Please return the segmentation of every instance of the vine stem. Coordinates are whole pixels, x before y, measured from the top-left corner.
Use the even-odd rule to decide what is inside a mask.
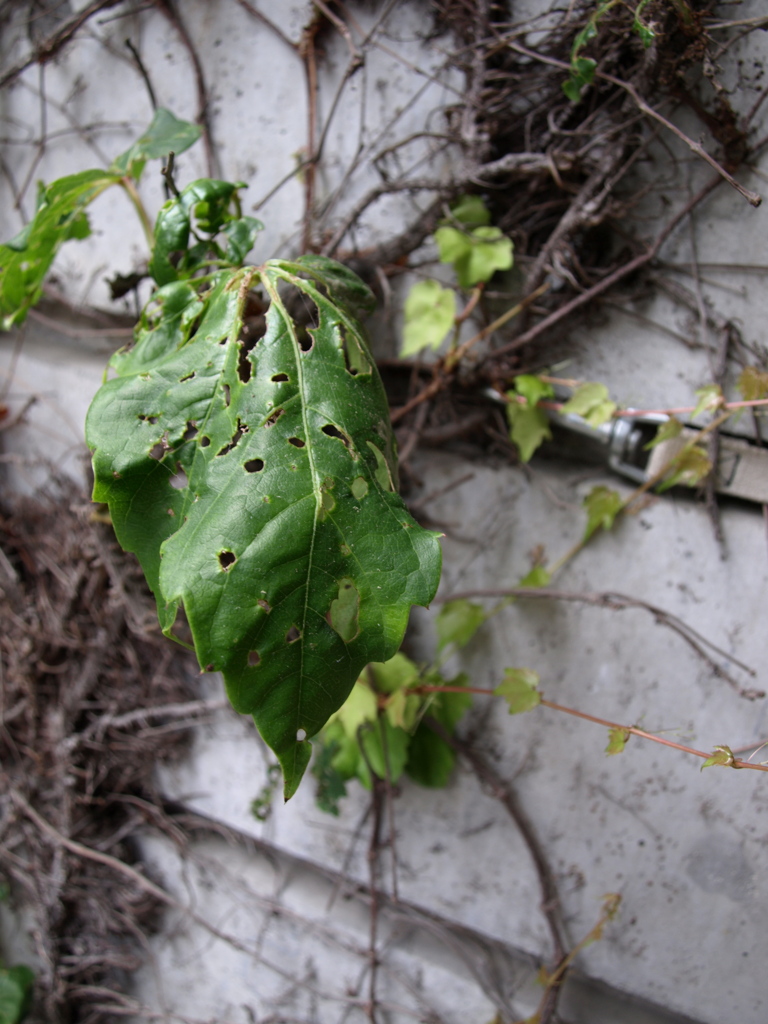
[[[629,726],[599,717],[540,697],[539,701],[540,705],[605,727],[634,735],[647,740],[661,744],[706,760],[710,758],[712,754],[667,739],[633,726]],[[450,685],[419,684],[421,685],[409,688],[409,692],[415,694],[423,694],[435,692],[448,692],[463,693],[486,696],[497,696],[496,691],[475,687],[466,687]],[[755,769],[759,771],[768,772],[768,765],[753,764],[735,757],[724,767]]]
[[[637,418],[645,416],[660,415],[674,416],[696,412],[697,406],[661,409],[643,410],[633,408],[615,410],[612,414],[612,418]],[[730,402],[724,402],[718,407],[731,412],[746,408],[756,408],[768,406],[768,398]],[[554,411],[561,411],[565,403],[544,400],[537,403],[538,407]],[[541,375],[541,379],[545,382],[566,383],[570,386],[577,387],[580,382],[572,381],[566,382],[560,379],[554,379]]]
[[[155,242],[153,226],[143,202],[139,194],[134,181],[131,177],[125,176],[119,181],[125,191],[135,209],[140,221],[150,250],[153,250]]]

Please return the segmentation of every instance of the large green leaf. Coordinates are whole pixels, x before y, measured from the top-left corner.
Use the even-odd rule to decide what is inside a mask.
[[[41,183],[38,190],[37,207],[33,219],[16,237],[0,247],[0,326],[5,330],[23,321],[29,308],[39,300],[44,279],[61,245],[71,239],[82,239],[89,235],[90,229],[84,208],[106,188],[120,180],[116,174],[99,170],[90,170],[62,178],[47,187]]]
[[[418,527],[396,492],[396,464],[386,398],[359,324],[349,307],[365,308],[372,298],[355,275],[329,260],[310,258],[218,273],[199,297],[190,283],[175,280],[159,290],[138,328],[134,347],[111,360],[116,377],[103,385],[89,410],[86,439],[94,450],[95,500],[108,502],[119,541],[138,556],[157,599],[162,629],[170,633],[179,605],[185,609],[201,666],[222,671],[233,707],[251,715],[284,769],[286,796],[293,794],[310,757],[310,738],[341,705],[367,662],[389,660],[399,648],[412,604],[428,605],[439,582],[441,556],[437,536]],[[263,336],[247,334],[242,321],[249,290],[260,283],[270,302]],[[310,315],[310,327],[298,326],[301,311]]]

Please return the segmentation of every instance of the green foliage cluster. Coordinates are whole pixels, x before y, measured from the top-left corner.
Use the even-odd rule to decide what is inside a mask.
[[[491,214],[481,197],[464,194],[450,210],[450,216],[442,222],[435,233],[440,262],[453,265],[459,288],[469,289],[486,282],[499,270],[510,269],[513,264],[513,243],[499,228],[491,225]],[[427,347],[436,351],[457,325],[456,291],[431,277],[415,284],[410,290],[405,302],[403,340],[400,353],[404,357],[415,355]]]
[[[437,535],[418,526],[397,493],[397,463],[386,398],[360,322],[374,303],[368,288],[346,267],[317,255],[243,266],[262,224],[239,209],[238,184],[203,179],[173,193],[157,217],[149,269],[157,287],[139,320],[133,343],[115,354],[109,364],[110,376],[93,400],[86,422],[86,439],[93,452],[95,501],[107,502],[118,541],[137,555],[155,597],[162,630],[171,637],[182,610],[201,666],[223,674],[231,702],[238,711],[250,714],[282,766],[286,798],[295,792],[312,754],[309,740],[341,706],[367,663],[388,661],[399,649],[412,604],[429,604],[440,580],[441,556]],[[20,322],[41,293],[43,278],[62,243],[89,234],[85,207],[110,184],[123,186],[142,210],[134,185],[147,159],[192,144],[199,130],[159,111],[149,129],[107,172],[89,171],[41,188],[37,214],[25,231],[0,251],[0,289],[5,326]],[[262,321],[249,321],[249,303],[267,309]]]
[[[624,0],[599,0],[583,29],[576,34],[571,48],[569,76],[562,86],[564,94],[574,103],[580,102],[583,93],[593,82],[598,63],[592,58],[584,55],[582,51],[598,36],[599,21],[612,9],[618,6],[629,7],[633,14],[632,30],[639,38],[645,48],[650,47],[656,38],[656,32],[652,24],[643,19],[644,10],[649,4],[651,0],[640,0],[633,7]]]
[[[40,299],[44,280],[61,246],[69,240],[86,238],[92,233],[86,208],[108,188],[115,185],[123,187],[135,203],[135,185],[140,179],[147,160],[160,157],[172,150],[180,153],[194,143],[200,134],[199,126],[177,120],[169,111],[159,108],[146,132],[106,170],[92,169],[62,178],[48,185],[39,182],[35,214],[20,233],[0,247],[0,326],[4,331],[23,321],[29,309]],[[146,217],[141,215],[146,228]]]

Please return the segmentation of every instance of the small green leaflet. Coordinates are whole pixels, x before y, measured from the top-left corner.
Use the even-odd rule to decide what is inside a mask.
[[[711,384],[701,388],[697,389],[695,393],[698,399],[697,405],[691,415],[694,419],[703,413],[712,411],[721,407],[724,401],[721,387],[715,384]]]
[[[345,700],[366,663],[389,660],[399,648],[412,604],[429,604],[439,583],[441,555],[437,535],[418,526],[396,492],[397,468],[386,397],[354,311],[371,306],[371,293],[349,269],[317,256],[215,273],[199,294],[183,258],[175,265],[166,243],[159,276],[175,278],[156,291],[139,324],[134,347],[119,352],[110,363],[115,375],[97,394],[87,415],[86,434],[94,453],[95,501],[107,501],[119,543],[137,554],[156,598],[163,631],[171,634],[178,609],[184,608],[201,666],[222,672],[234,709],[250,715],[283,767],[286,797],[293,795],[310,758],[312,737]],[[258,285],[270,302],[262,335],[243,333],[244,310],[250,289]],[[230,196],[214,181],[212,190],[196,189],[209,228],[223,221]],[[287,305],[290,297],[313,317],[307,329],[297,323]],[[180,203],[180,240],[185,244],[191,202]],[[167,206],[161,215],[167,244],[171,210]]]
[[[91,233],[85,208],[107,188],[120,182],[120,177],[114,173],[98,170],[90,170],[59,179],[50,186],[39,184],[36,210],[32,220],[16,237],[0,247],[0,326],[4,331],[23,321],[30,307],[37,303],[41,297],[43,282],[61,246],[68,240],[86,238]]]
[[[520,588],[525,588],[536,589],[545,587],[550,583],[551,575],[549,571],[542,565],[536,565],[516,585]]]
[[[464,226],[471,229],[477,227],[491,225],[491,214],[482,198],[476,195],[469,195],[465,194],[450,208],[451,216],[454,220],[459,222]]]
[[[147,159],[164,156],[170,151],[182,152],[198,139],[202,130],[196,125],[178,120],[166,110],[158,109],[148,129],[126,153],[116,159],[108,171],[94,169],[61,178],[50,185],[39,184],[36,209],[32,220],[16,237],[0,247],[0,327],[5,330],[25,319],[28,309],[40,299],[44,280],[61,246],[68,240],[88,238],[90,231],[86,207],[110,186],[125,184],[124,179],[131,177],[138,181]]]
[[[494,695],[502,697],[508,702],[510,714],[516,714],[532,710],[540,704],[541,698],[538,691],[539,675],[535,671],[525,668],[506,668],[503,682],[493,691]]]
[[[202,130],[199,125],[177,119],[172,113],[163,108],[158,108],[149,127],[129,149],[116,159],[111,166],[110,170],[120,175],[129,175],[138,182],[148,159],[166,158],[171,151],[177,155],[191,147],[201,136]]]
[[[435,236],[439,251],[440,261],[444,263],[453,263],[459,285],[463,288],[468,289],[479,283],[488,281],[497,270],[510,269],[513,264],[513,243],[499,228],[492,226],[481,226],[468,231],[460,230],[451,226],[444,226],[437,229]]]
[[[644,450],[650,450],[662,443],[666,441],[671,440],[679,436],[683,429],[683,424],[672,415],[668,419],[660,424],[653,439],[644,446]]]
[[[715,745],[712,754],[704,760],[700,770],[710,766],[728,766],[736,768],[735,759],[734,755],[730,747],[726,745]]]
[[[517,447],[522,462],[527,463],[543,441],[552,437],[548,419],[544,410],[538,408],[537,404],[540,400],[553,397],[554,393],[552,386],[534,375],[520,375],[514,379],[514,391],[507,392],[507,416],[510,427],[510,438]]]
[[[587,512],[587,524],[583,539],[588,540],[599,528],[607,531],[611,529],[617,516],[622,510],[624,503],[619,493],[602,485],[593,488],[583,501],[583,505]]]
[[[681,453],[673,459],[670,467],[671,473],[656,489],[661,493],[676,485],[680,484],[691,487],[695,486],[699,483],[711,472],[712,464],[704,449],[694,444],[683,449]]]
[[[591,426],[597,427],[609,421],[612,417],[617,407],[615,403],[610,401],[607,387],[600,383],[584,383],[577,388],[572,396],[562,407],[561,412],[567,415],[572,414],[581,417]]]
[[[425,348],[437,349],[445,339],[454,324],[456,312],[456,296],[452,289],[443,287],[437,280],[427,279],[414,285],[407,296],[404,309],[404,325],[401,355],[405,357],[415,355]]]
[[[745,401],[751,401],[760,400],[768,397],[768,372],[760,369],[754,366],[746,366],[738,377],[737,386],[742,396]]]
[[[605,750],[606,755],[615,755],[624,751],[627,742],[631,734],[627,729],[613,727],[609,729],[609,740]]]
[[[486,621],[487,615],[483,607],[463,599],[445,603],[437,616],[435,622],[438,639],[438,652],[442,651],[447,645],[452,643],[456,648],[464,647],[472,638],[480,627]]]
[[[23,965],[17,965],[9,968],[0,967],[0,1024],[19,1024],[25,1017],[30,1007],[35,976],[31,969]]]
[[[447,785],[455,763],[455,755],[451,747],[427,725],[421,721],[411,739],[405,771],[408,776],[420,785],[432,788],[441,788]],[[470,694],[459,692],[442,692],[433,694],[426,706],[425,715],[434,719],[451,735],[459,721],[471,705],[472,699]],[[448,682],[437,672],[427,673],[425,681],[433,685],[467,686],[469,681],[464,672]]]
[[[401,652],[397,652],[394,656],[384,663],[373,663],[368,668],[373,675],[376,691],[386,694],[391,694],[419,683],[419,668],[413,661]]]
[[[554,390],[551,384],[542,380],[539,376],[531,374],[525,374],[516,376],[513,381],[515,392],[526,400],[529,406],[535,406],[542,400],[554,397]]]
[[[562,86],[563,91],[567,98],[574,103],[580,102],[583,89],[593,83],[597,63],[593,59],[585,57],[576,57],[571,60],[569,79]]]

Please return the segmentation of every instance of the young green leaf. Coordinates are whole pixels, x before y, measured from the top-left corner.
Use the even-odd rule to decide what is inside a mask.
[[[0,328],[7,330],[24,320],[28,311],[41,297],[43,282],[60,247],[68,240],[86,238],[90,232],[85,208],[109,186],[119,183],[120,176],[96,169],[61,178],[49,186],[39,185],[37,200],[37,206],[33,219],[16,237],[0,247]]]
[[[597,530],[602,529],[606,531],[611,529],[617,515],[621,512],[624,502],[619,493],[604,486],[600,485],[593,488],[583,501],[583,505],[587,512],[587,524],[584,535],[584,541],[588,540]]]
[[[571,414],[581,417],[591,426],[597,427],[610,420],[617,407],[615,403],[610,401],[607,387],[600,383],[586,383],[579,386],[569,400],[563,405],[561,412],[566,415]]]
[[[768,372],[760,369],[754,366],[746,366],[741,372],[737,381],[737,386],[742,396],[745,401],[751,401],[760,400],[768,397]]]
[[[538,691],[539,675],[535,671],[525,668],[506,668],[503,682],[493,691],[494,695],[502,697],[508,702],[510,714],[516,714],[532,710],[540,704],[541,698]]]
[[[644,446],[644,450],[650,450],[662,443],[666,441],[671,440],[679,436],[683,429],[683,424],[672,415],[668,419],[660,424],[653,439]]]
[[[446,224],[434,232],[441,262],[453,264],[459,284],[463,288],[468,289],[481,282],[488,281],[497,270],[509,269],[513,264],[513,243],[498,227],[486,225],[475,228],[471,231],[460,230]]]
[[[283,767],[286,797],[294,793],[312,753],[308,741],[343,703],[366,663],[389,660],[400,647],[411,605],[430,603],[441,575],[438,536],[419,527],[395,491],[397,472],[386,398],[357,320],[335,297],[341,291],[360,307],[372,299],[354,274],[332,261],[314,257],[213,274],[208,289],[198,296],[189,282],[175,281],[158,291],[138,327],[135,346],[111,360],[116,376],[99,390],[87,415],[87,439],[94,452],[95,500],[107,502],[122,547],[137,553],[156,599],[163,630],[170,635],[178,607],[185,609],[201,666],[222,671],[233,707],[251,715]],[[258,282],[270,300],[263,338],[242,335],[243,312],[249,288]],[[315,325],[302,331],[287,305],[286,289],[298,297],[297,307],[313,311]],[[176,272],[165,244],[166,267]]]
[[[517,448],[522,462],[527,463],[541,444],[552,436],[547,416],[543,410],[519,403],[512,392],[508,392],[508,397],[513,398],[507,406],[507,415],[510,426],[510,438]]]
[[[736,767],[734,763],[735,759],[734,754],[728,745],[715,745],[712,754],[702,762],[700,771],[709,766],[725,766]]]
[[[721,387],[715,384],[711,384],[701,388],[697,389],[695,393],[698,398],[697,404],[692,414],[693,419],[705,412],[713,411],[721,407],[724,401]]]
[[[580,102],[583,90],[593,82],[597,64],[593,59],[585,57],[574,57],[571,61],[569,79],[562,86],[563,91],[567,98],[574,103]]]
[[[0,967],[0,1024],[19,1024],[25,1017],[30,1007],[35,976],[31,969],[23,965],[17,965],[9,968]]]
[[[535,589],[547,586],[551,580],[551,573],[542,565],[536,565],[516,584],[520,588],[526,588]]]
[[[487,615],[483,607],[463,599],[446,603],[441,609],[436,618],[435,623],[438,639],[438,651],[442,651],[448,644],[453,643],[457,649],[465,646],[472,638],[481,625],[486,621]]]
[[[401,729],[392,726],[386,716],[382,716],[373,723],[362,728],[359,733],[359,739],[362,755],[358,763],[358,778],[367,789],[372,787],[371,773],[394,784],[399,780],[405,769],[411,737]]]
[[[369,666],[374,678],[375,688],[380,693],[390,694],[419,683],[419,667],[402,652],[398,652],[385,663],[374,663]]]
[[[406,769],[408,776],[421,785],[432,788],[442,788],[448,784],[455,762],[455,753],[447,742],[432,730],[426,722],[421,722],[411,738]],[[425,710],[425,718],[431,718],[437,721],[449,735],[453,734],[457,724],[471,705],[472,699],[470,694],[459,692],[439,692],[432,696]],[[467,686],[469,681],[464,672],[448,682],[437,672],[428,673],[428,682],[433,685]]]
[[[488,226],[491,222],[491,214],[482,198],[476,195],[463,195],[451,208],[450,212],[453,219],[470,229],[482,226]]]
[[[384,706],[385,713],[391,725],[410,733],[417,723],[422,699],[417,695],[408,693],[407,689],[398,689],[388,698]]]
[[[406,357],[414,355],[425,348],[437,349],[444,340],[454,324],[456,312],[456,296],[452,289],[443,287],[437,280],[429,279],[417,283],[412,287],[405,301],[403,340],[400,356]]]
[[[609,728],[609,740],[605,750],[606,755],[615,755],[624,751],[627,742],[631,734],[628,730],[620,728]]]
[[[698,485],[712,471],[712,464],[705,450],[697,445],[692,445],[683,449],[681,453],[674,459],[670,471],[670,475],[656,488],[661,493],[676,485],[680,484],[691,487]]]
[[[507,406],[507,416],[510,427],[510,438],[517,447],[522,462],[527,463],[543,441],[551,438],[551,431],[546,413],[536,407],[538,402],[543,399],[553,397],[554,393],[552,386],[535,375],[520,375],[514,379],[514,391],[507,392],[507,397],[510,401]]]
[[[149,127],[128,150],[115,159],[109,170],[122,176],[129,175],[138,181],[147,160],[165,158],[172,152],[177,155],[191,147],[201,136],[202,130],[199,125],[178,119],[166,109],[158,108]]]
[[[523,374],[514,378],[514,388],[516,393],[527,400],[529,406],[536,406],[539,401],[554,397],[554,390],[551,384],[543,380],[539,376],[531,374]]]

